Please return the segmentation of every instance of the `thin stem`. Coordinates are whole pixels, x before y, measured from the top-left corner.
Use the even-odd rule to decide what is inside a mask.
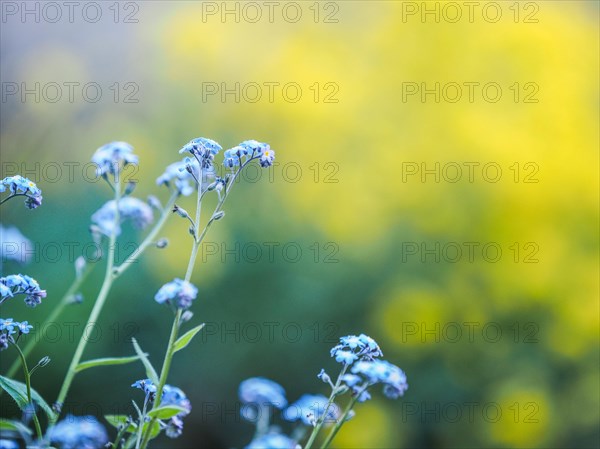
[[[21,196],[25,196],[28,197],[30,196],[24,193],[15,193],[11,195],[10,195],[3,200],[0,201],[0,205],[4,204],[6,202],[11,199],[15,197]]]
[[[352,397],[339,420],[336,423],[322,445],[320,449],[326,449],[331,443],[342,426],[345,422],[348,415],[357,401],[360,396],[367,390],[370,385],[366,384],[356,395]]]
[[[318,419],[316,424],[304,448],[305,449],[310,449],[312,446],[318,434],[323,426],[328,412],[337,394],[337,391],[341,383],[342,377],[346,372],[349,365],[345,364],[342,369],[338,376],[335,384],[330,395],[328,402],[322,415]]]
[[[202,200],[206,191],[202,192],[202,184],[198,183],[195,229],[194,241],[185,277],[185,281],[190,281],[196,261],[199,248],[208,230],[212,224],[214,215],[220,211],[230,191],[234,181],[241,171],[252,159],[250,159],[243,163],[225,187],[225,192],[218,202],[212,215],[199,237],[197,232],[200,221]],[[174,352],[174,344],[177,339],[181,323],[182,309],[178,309],[174,319],[168,345],[159,380],[159,384],[157,388],[156,397],[153,407],[155,409],[159,407],[161,402],[162,393],[168,377]],[[146,449],[150,439],[151,430],[157,418],[153,417],[145,433],[140,449]],[[199,179],[203,180],[203,174],[201,170]]]
[[[138,432],[137,431],[136,449],[139,449],[141,440],[143,425],[145,422],[146,413],[148,404],[149,394],[146,394],[146,395],[143,406],[139,424],[140,428]]]
[[[81,285],[94,268],[95,264],[88,264],[79,277],[76,277],[71,285],[47,318],[42,325],[42,329],[46,323],[51,323],[55,321],[69,303],[73,295],[77,292]],[[37,338],[31,338],[22,351],[25,357],[29,357],[28,356],[39,341]],[[7,372],[6,377],[12,378],[15,375],[19,365],[19,361],[15,360]],[[1,396],[3,390],[0,393]]]
[[[104,280],[100,291],[91,313],[86,327],[93,323],[95,323],[103,307],[114,281],[124,273],[143,253],[154,240],[170,216],[170,210],[178,195],[175,191],[170,198],[159,219],[153,228],[140,245],[121,265],[115,268],[114,263],[116,235],[112,234],[109,242],[107,267]],[[79,343],[62,386],[57,401],[58,405],[61,406],[67,394],[75,374],[75,368],[79,363],[87,342],[82,338]],[[118,210],[118,202],[120,198],[120,186],[118,183],[115,189],[115,200],[117,204],[116,223],[120,221]]]
[[[38,437],[40,440],[43,436],[41,427],[35,411],[35,407],[32,402],[31,395],[31,386],[30,375],[27,364],[26,359],[23,353],[19,347],[15,342],[13,345],[16,349],[19,355],[23,369],[26,385],[27,396],[28,406],[31,407],[33,415],[33,419]]]
[[[150,244],[154,243],[156,237],[166,222],[168,218],[172,215],[171,210],[179,194],[178,192],[173,192],[162,212],[159,219],[156,224],[140,245],[138,247],[124,262],[113,270],[114,276],[117,277],[123,274],[131,265],[137,261]]]
[[[97,299],[88,320],[85,329],[89,326],[94,326],[103,307],[111,287],[114,280],[114,276],[113,271],[115,254],[116,238],[116,232],[112,232],[109,239],[108,257],[106,271],[103,283]],[[87,344],[88,339],[81,337],[64,380],[56,403],[59,412],[66,397],[75,375],[76,368],[80,361]],[[119,206],[119,202],[121,194],[121,188],[118,176],[115,176],[115,229],[120,221]],[[59,413],[57,413],[55,418],[51,422],[52,426],[58,417]]]

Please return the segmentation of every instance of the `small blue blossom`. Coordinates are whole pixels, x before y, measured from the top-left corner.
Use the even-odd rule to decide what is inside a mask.
[[[349,365],[351,364],[358,359],[358,356],[354,353],[350,351],[342,350],[338,350],[335,354],[335,358],[337,362]]]
[[[4,192],[8,189],[12,195],[24,195],[27,197],[25,201],[26,207],[33,210],[42,204],[42,192],[33,181],[19,175],[15,175],[13,176],[5,177],[0,183],[0,192]]]
[[[185,153],[187,152],[191,154],[200,162],[203,169],[212,167],[214,159],[214,156],[223,148],[216,142],[207,138],[200,137],[192,140],[181,149],[179,153]]]
[[[324,415],[328,404],[328,400],[325,396],[306,394],[299,398],[296,402],[292,403],[283,413],[283,418],[292,422],[300,420],[306,425],[314,426]],[[324,423],[332,422],[336,422],[339,418],[341,414],[340,409],[335,403],[331,403],[324,419]]]
[[[256,438],[244,449],[293,449],[298,445],[295,441],[284,435],[279,433],[269,433],[262,436]]]
[[[182,419],[177,416],[173,416],[165,426],[165,432],[166,436],[173,439],[180,437],[183,432],[183,423]]]
[[[9,335],[15,333],[14,328],[14,327],[18,325],[18,322],[14,322],[12,318],[4,319],[0,318],[0,331],[5,331]]]
[[[0,278],[0,292],[2,297],[0,300],[0,304],[9,297],[12,297],[17,294],[24,294],[26,306],[34,307],[41,303],[41,299],[46,297],[46,291],[41,289],[38,283],[32,278],[25,275],[17,274]]]
[[[24,321],[19,323],[14,323],[17,325],[18,329],[21,334],[29,334],[30,330],[33,329],[33,326],[28,324],[28,321]]]
[[[148,395],[152,395],[156,393],[157,389],[157,388],[154,384],[150,379],[143,379],[135,382],[131,385],[131,387],[140,389],[145,392],[144,393]]]
[[[16,441],[12,440],[4,439],[0,439],[0,449],[19,449],[19,445]]]
[[[259,160],[261,167],[265,168],[268,167],[272,166],[275,158],[275,153],[273,150],[266,148],[262,153]]]
[[[152,208],[145,202],[133,197],[126,197],[119,200],[119,215],[120,223],[115,223],[116,208],[114,200],[108,201],[97,211],[92,215],[91,220],[94,224],[92,231],[106,236],[110,236],[114,233],[118,236],[121,232],[120,224],[127,220],[131,221],[134,227],[138,229],[142,229],[148,226],[154,219]]]
[[[317,376],[320,379],[325,383],[332,385],[331,379],[329,375],[326,373],[324,369],[321,369],[321,370]]]
[[[176,415],[181,418],[181,417],[185,416],[191,412],[191,404],[189,400],[185,394],[182,390],[176,387],[169,385],[165,385],[163,389],[163,393],[161,403],[161,405],[167,406],[168,405],[173,405],[185,409],[186,411]]]
[[[25,264],[29,262],[33,253],[33,246],[30,240],[25,237],[16,227],[3,227],[0,223],[0,259],[3,261],[11,260],[23,264]]]
[[[92,162],[97,165],[97,174],[100,176],[105,176],[108,174],[117,174],[121,169],[129,164],[138,165],[138,157],[133,152],[133,147],[129,144],[125,142],[111,142],[99,148],[92,157]]]
[[[196,180],[199,180],[200,172],[200,167],[198,162],[194,157],[194,159],[186,157],[184,160],[173,163],[168,166],[163,174],[157,178],[156,183],[158,185],[174,186],[181,195],[188,196],[195,191],[197,184]]]
[[[76,417],[68,414],[65,419],[59,422],[53,427],[49,429],[47,436],[51,442],[57,444],[62,449],[101,449],[108,441],[108,436],[105,429],[94,417],[89,416]]]
[[[197,288],[189,282],[177,278],[172,281],[162,286],[156,294],[154,300],[160,304],[166,303],[173,304],[176,308],[183,309],[189,308],[192,304],[193,300],[195,300],[198,292]]]
[[[356,386],[362,380],[360,376],[352,374],[344,374],[341,379],[347,386],[352,387]]]
[[[0,351],[2,351],[8,348],[9,345],[8,336],[6,333],[0,333]]]
[[[254,377],[244,380],[239,387],[239,399],[245,404],[270,405],[276,407],[274,408],[282,409],[288,404],[285,395],[285,391],[281,385],[271,380],[261,377]]]
[[[223,165],[227,168],[233,168],[236,166],[240,165],[240,158],[239,153],[235,148],[233,149],[229,149],[224,152],[224,158]]]
[[[383,392],[388,398],[396,399],[404,394],[408,387],[406,375],[400,368],[386,361],[377,360],[371,361],[360,361],[354,364],[352,368],[352,373],[362,375],[369,384],[383,384],[384,388]]]

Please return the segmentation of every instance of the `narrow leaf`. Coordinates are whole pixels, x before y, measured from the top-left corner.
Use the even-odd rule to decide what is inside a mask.
[[[148,416],[152,418],[156,418],[161,420],[168,419],[179,414],[183,412],[187,412],[188,411],[184,408],[172,405],[161,407],[152,410],[147,413]]]
[[[174,344],[174,352],[178,351],[185,348],[191,341],[194,336],[206,325],[204,323],[190,330],[184,334],[179,338],[178,338]]]
[[[15,431],[19,432],[22,436],[30,435],[34,432],[22,423],[18,421],[8,420],[4,419],[0,419],[0,430],[8,430]]]
[[[124,425],[128,424],[128,426],[125,431],[129,433],[134,433],[138,426],[134,423],[129,422],[129,417],[125,415],[105,415],[104,417],[106,421],[117,429]]]
[[[161,429],[159,421],[154,421],[150,430],[150,439],[154,439],[155,438],[160,434]],[[152,422],[147,422],[143,425],[142,430],[142,435],[144,435],[145,434],[148,427],[151,423]]]
[[[16,402],[20,409],[24,410],[28,404],[27,397],[27,388],[25,384],[0,375],[0,387],[10,395]],[[41,396],[32,388],[31,391],[31,395],[32,401],[39,405],[49,418],[53,419],[55,414],[51,408]]]
[[[75,367],[75,372],[79,372],[84,370],[98,366],[102,366],[117,365],[127,364],[135,361],[140,360],[140,356],[134,356],[124,357],[104,358],[96,359],[82,362]]]
[[[135,338],[132,338],[132,342],[135,350],[139,358],[140,358],[146,369],[146,374],[151,381],[158,386],[159,382],[158,376],[154,368],[150,362],[146,354],[142,350]]]

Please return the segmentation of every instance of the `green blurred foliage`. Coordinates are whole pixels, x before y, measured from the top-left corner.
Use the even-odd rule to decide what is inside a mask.
[[[405,398],[393,403],[380,397],[357,408],[357,416],[339,434],[336,447],[596,447],[599,435],[598,337],[598,10],[592,2],[539,2],[538,23],[476,21],[451,23],[402,19],[403,2],[340,2],[336,24],[277,21],[257,24],[213,19],[203,22],[199,3],[143,2],[138,25],[86,26],[76,39],[43,23],[27,40],[31,25],[3,26],[4,79],[28,82],[70,81],[137,82],[139,103],[33,102],[2,104],[1,141],[3,163],[87,162],[95,148],[111,140],[127,140],[140,156],[138,196],[164,194],[153,183],[166,165],[178,159],[177,149],[194,136],[208,136],[229,147],[249,137],[271,143],[280,164],[258,182],[239,183],[226,207],[227,217],[212,229],[207,241],[232,249],[236,245],[297,242],[304,253],[294,264],[276,250],[274,263],[264,254],[257,263],[222,253],[205,257],[192,278],[201,291],[194,308],[194,323],[207,321],[207,332],[176,358],[170,381],[189,393],[194,408],[183,436],[169,447],[241,447],[250,440],[253,429],[235,414],[237,384],[247,376],[264,375],[282,383],[292,401],[304,392],[327,392],[315,376],[323,366],[331,373],[337,368],[327,353],[338,336],[363,331],[379,341],[387,359],[405,369],[411,386]],[[170,317],[152,298],[159,286],[184,272],[191,246],[186,223],[174,217],[162,233],[171,240],[168,249],[150,251],[114,288],[102,317],[102,335],[88,347],[86,358],[133,354],[128,339],[134,335],[159,367],[170,327]],[[45,204],[34,212],[15,204],[2,207],[2,223],[13,223],[43,248],[54,242],[89,242],[89,217],[110,195],[106,185],[86,182],[80,175],[68,183],[64,172],[60,183],[39,181]],[[130,399],[138,394],[128,386],[143,375],[142,365],[100,369],[79,374],[70,395],[77,413],[107,413],[130,408]],[[36,388],[51,400],[76,344],[63,323],[84,323],[102,278],[102,262],[84,288],[85,303],[70,308],[55,340],[39,345],[31,360],[49,354],[53,361],[35,381]],[[43,305],[32,311],[15,301],[3,307],[2,314],[40,323],[74,276],[66,252],[54,262],[42,260],[24,268],[6,263],[4,272],[24,271],[35,277],[49,293]],[[403,103],[402,83],[493,82],[504,87],[501,101],[420,102],[417,96]],[[203,83],[297,82],[303,87],[303,99],[293,104],[276,95],[273,102],[220,101],[218,95],[203,100]],[[434,163],[495,162],[504,169],[498,183],[463,178],[456,183],[402,177],[405,162]],[[479,251],[471,264],[464,256],[456,263],[406,255],[406,243],[497,242],[505,252],[496,264],[483,259]],[[516,82],[539,84],[538,103],[514,103],[509,87]],[[538,183],[514,182],[510,165],[536,162]],[[315,102],[310,85],[336,82],[338,103]],[[526,241],[538,244],[537,263],[523,263]],[[286,181],[282,167],[300,165],[303,174],[297,182]],[[335,183],[323,183],[330,162],[336,163]],[[323,263],[330,248],[339,248],[334,263]],[[509,247],[516,241],[522,250],[516,263]],[[255,339],[248,323],[258,323],[263,335]],[[123,242],[139,241],[138,233],[126,231]],[[271,340],[265,323],[278,323]],[[2,353],[2,371],[13,359]],[[316,264],[311,245],[321,248]],[[472,336],[464,323],[476,323]],[[192,199],[180,201],[190,211]],[[456,322],[463,334],[455,340]],[[502,412],[496,420],[491,404]],[[315,162],[321,170],[315,183]],[[302,331],[296,342],[296,323]]]

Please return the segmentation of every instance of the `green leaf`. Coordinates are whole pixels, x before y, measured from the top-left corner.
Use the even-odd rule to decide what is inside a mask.
[[[142,430],[142,435],[145,435],[147,428],[152,422],[152,426],[150,430],[150,439],[153,439],[157,437],[160,433],[161,429],[159,421],[155,421],[153,422],[153,424],[152,421],[144,423]]]
[[[135,350],[145,367],[146,371],[146,374],[151,381],[158,386],[159,382],[158,376],[154,368],[150,362],[146,354],[142,350],[135,338],[132,338],[132,342]]]
[[[83,362],[79,363],[75,369],[75,372],[79,372],[93,367],[100,366],[118,365],[127,364],[135,361],[140,360],[140,356],[136,355],[136,356],[123,357],[105,358],[96,359]]]
[[[204,323],[190,330],[184,334],[179,338],[178,338],[174,344],[174,352],[178,351],[185,348],[191,341],[194,336],[206,325]]]
[[[188,411],[184,408],[172,405],[168,405],[154,409],[148,412],[147,415],[152,418],[156,418],[161,420],[168,419],[179,414],[183,412],[187,412]]]
[[[27,388],[25,384],[0,375],[0,387],[10,395],[15,401],[21,410],[24,410],[28,404],[27,397]],[[44,411],[50,419],[54,419],[55,414],[51,408],[41,396],[32,388],[31,391],[31,395],[32,401],[39,405]]]
[[[33,432],[26,426],[22,423],[18,421],[8,420],[4,419],[0,419],[0,430],[8,430],[20,432],[21,436],[31,435]]]
[[[125,415],[105,415],[104,417],[107,421],[110,424],[116,428],[118,428],[128,423],[129,417]],[[135,433],[137,428],[137,424],[129,422],[127,429],[126,427],[126,432],[131,433]]]

